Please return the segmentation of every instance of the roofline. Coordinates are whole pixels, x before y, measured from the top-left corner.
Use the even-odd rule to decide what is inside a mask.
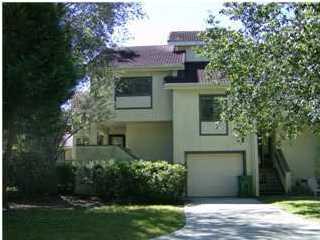
[[[181,46],[189,46],[200,45],[204,45],[204,42],[199,40],[200,41],[177,41],[169,40],[167,41],[168,45]]]
[[[190,83],[166,83],[164,86],[165,89],[172,90],[187,90],[204,89],[219,89],[224,90],[228,88],[229,86],[229,85],[213,83],[205,83],[194,82]]]
[[[115,71],[132,70],[142,71],[147,70],[145,71],[160,70],[164,71],[167,70],[184,70],[185,67],[184,64],[165,64],[161,65],[148,65],[130,66],[122,66],[116,67],[118,66],[113,67]]]

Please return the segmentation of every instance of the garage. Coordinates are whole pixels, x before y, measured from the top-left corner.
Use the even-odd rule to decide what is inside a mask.
[[[242,152],[232,152],[230,153],[187,153],[186,157],[188,173],[187,184],[187,195],[190,197],[198,197],[221,196],[238,196],[238,176],[243,175],[245,167],[244,164],[245,163]]]

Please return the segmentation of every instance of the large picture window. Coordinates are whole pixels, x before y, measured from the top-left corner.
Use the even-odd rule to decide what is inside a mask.
[[[221,95],[200,95],[199,99],[199,103],[200,133],[202,135],[227,135],[228,133],[228,127],[226,122],[221,120],[221,114],[223,109],[223,105],[225,101],[225,96]]]
[[[150,77],[133,77],[129,78],[121,78],[117,86],[116,93],[116,97],[140,96],[151,96],[152,94],[152,78]]]
[[[117,86],[115,93],[116,109],[137,109],[152,108],[152,77],[132,77],[128,78],[121,78]]]

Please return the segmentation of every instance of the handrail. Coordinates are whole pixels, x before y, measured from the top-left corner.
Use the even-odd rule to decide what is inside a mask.
[[[281,149],[277,149],[276,152],[278,155],[279,153],[279,158],[281,165],[284,169],[286,172],[290,172],[290,168],[288,162],[287,162]]]
[[[291,190],[291,173],[288,162],[287,162],[281,149],[276,149],[274,157],[274,163],[275,167],[279,174],[281,182],[284,187],[286,193],[290,192]]]
[[[135,159],[136,160],[140,159],[142,158],[138,156],[134,153],[133,153],[131,149],[125,147],[117,146],[120,148],[124,151],[129,155]]]
[[[93,160],[105,160],[109,159],[124,160],[133,160],[140,159],[128,150],[122,147],[115,145],[86,145],[84,146],[78,146],[75,148],[76,152],[75,156],[76,160],[84,160],[88,159]]]

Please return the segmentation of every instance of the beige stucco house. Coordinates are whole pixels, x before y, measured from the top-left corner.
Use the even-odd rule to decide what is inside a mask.
[[[104,123],[92,124],[87,137],[79,135],[74,138],[72,152],[72,159],[112,158],[116,156],[125,159],[136,156],[148,160],[165,160],[169,162],[184,164],[188,169],[186,188],[186,196],[236,196],[238,192],[238,175],[251,175],[254,195],[269,193],[290,192],[296,183],[308,178],[314,176],[318,148],[316,138],[307,131],[293,143],[286,142],[281,149],[276,149],[273,145],[271,138],[262,140],[256,135],[251,135],[239,143],[233,135],[232,123],[220,121],[221,106],[228,83],[222,76],[215,75],[208,78],[204,73],[207,60],[195,54],[192,48],[203,43],[197,37],[198,32],[171,32],[167,44],[162,46],[141,46],[124,48],[118,51],[123,58],[114,62],[114,67],[121,75],[121,79],[125,84],[121,90],[115,88],[115,118]]]

